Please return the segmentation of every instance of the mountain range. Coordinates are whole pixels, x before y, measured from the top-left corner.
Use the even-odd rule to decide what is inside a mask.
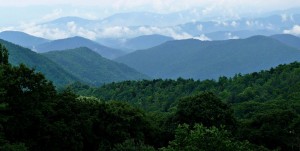
[[[245,18],[233,20],[217,21],[204,21],[206,22],[201,21],[191,22],[176,26],[181,30],[192,35],[197,35],[204,34],[213,40],[220,40],[231,39],[230,36],[222,35],[224,33],[232,33],[232,36],[235,36],[243,38],[247,38],[251,36],[258,35],[264,35],[266,36],[274,34],[280,34],[285,30],[293,28],[294,25],[300,25],[300,14],[295,14],[283,16],[281,13],[277,15],[272,15],[267,17],[253,18]],[[222,33],[217,37],[211,33]]]
[[[41,54],[56,63],[64,69],[79,79],[80,79],[86,83],[92,85],[99,85],[104,83],[108,83],[120,81],[131,80],[148,79],[148,77],[139,73],[135,70],[123,64],[112,61],[108,59],[104,58],[100,55],[86,47],[80,47],[82,48],[70,49],[71,50],[53,51]]]
[[[41,72],[45,75],[47,79],[52,80],[55,85],[60,86],[61,86],[73,83],[73,82],[78,81],[82,82],[82,81],[71,74],[67,72],[58,65],[52,61],[45,57],[35,52],[34,52],[27,48],[22,47],[6,41],[0,39],[0,43],[4,45],[9,51],[9,62],[14,65],[18,65],[22,63],[32,68],[36,68],[36,71]]]
[[[204,14],[205,10],[200,8],[196,9],[166,14],[162,14],[147,12],[130,12],[115,14],[104,18],[92,20],[73,16],[67,16],[55,19],[51,21],[43,22],[36,25],[41,26],[45,29],[44,38],[52,38],[51,34],[50,34],[45,31],[51,31],[55,34],[65,35],[59,38],[79,36],[94,40],[99,39],[123,39],[127,40],[138,36],[158,34],[179,39],[196,37],[200,35],[204,35],[212,40],[224,40],[236,38],[247,38],[251,36],[258,35],[270,36],[276,34],[281,34],[285,31],[291,30],[295,26],[300,24],[300,12],[296,9],[277,11],[250,16],[251,15],[243,15],[236,17],[230,17],[225,15],[221,17],[215,14]]]
[[[64,86],[72,83],[77,82],[85,83],[91,85],[98,85],[111,82],[129,80],[134,80],[147,79],[148,77],[125,65],[105,58],[93,51],[88,48],[83,48],[85,47],[69,50],[55,51],[41,54],[34,52],[27,48],[22,47],[18,45],[0,39],[0,43],[4,45],[9,51],[9,60],[11,64],[16,65],[23,63],[31,68],[34,68],[38,72],[42,73],[58,87]]]
[[[126,64],[140,72],[155,78],[179,78],[177,77],[200,79],[215,79],[221,76],[232,76],[238,73],[248,73],[262,70],[277,66],[278,64],[287,63],[300,60],[300,50],[270,37],[262,36],[254,36],[246,39],[242,39],[218,41],[201,41],[193,39],[170,41],[158,46],[149,49],[141,50],[131,53],[116,59],[116,61]]]
[[[40,38],[23,32],[13,31],[5,31],[0,33],[1,39],[17,44],[21,46],[29,48],[39,53],[58,50],[72,49],[80,47],[87,47],[98,53],[104,57],[111,59],[125,55],[125,53],[134,52],[132,51],[150,48],[161,44],[167,41],[174,40],[174,38],[156,34],[154,35],[145,35],[133,38],[125,39],[98,39],[97,41],[93,41],[89,39],[77,36],[63,39],[55,40],[52,41],[47,39]],[[66,18],[62,20],[69,20]],[[80,20],[82,19],[77,19]]]
[[[15,31],[4,31],[0,33],[0,39],[2,39],[13,43],[24,47],[30,48],[34,48],[34,47],[43,43],[49,42],[50,40],[34,36],[28,34],[23,32]]]
[[[114,48],[120,49],[128,53],[132,52],[136,50],[148,49],[149,48],[160,45],[161,44],[168,41],[175,40],[171,37],[165,36],[157,34],[152,34],[154,35],[147,35],[139,36],[134,38],[124,39],[98,39],[99,42],[107,46]]]
[[[41,53],[42,52],[47,52],[51,51],[60,50],[72,49],[80,47],[86,47],[96,52],[104,57],[111,59],[124,55],[125,53],[120,50],[115,49],[104,46],[88,39],[81,37],[76,36],[76,37],[67,38],[63,39],[55,40],[36,46],[36,51]]]
[[[10,61],[15,65],[23,63],[45,74],[47,78],[51,80],[57,85],[65,85],[77,81],[93,85],[97,85],[117,81],[146,79],[150,77],[153,78],[176,78],[181,77],[185,78],[206,79],[215,79],[221,76],[232,76],[238,73],[247,73],[267,69],[283,63],[288,63],[300,60],[300,38],[296,36],[284,34],[280,34],[269,36],[255,36],[244,39],[223,40],[215,41],[202,41],[194,39],[179,40],[175,40],[170,37],[159,35],[147,35],[134,38],[123,41],[121,47],[130,49],[131,53],[125,55],[119,53],[120,51],[99,44],[91,40],[80,37],[74,37],[63,39],[50,41],[23,33],[17,32],[2,32],[0,35],[10,35],[23,35],[30,41],[38,40],[33,44],[38,44],[34,49],[40,53],[33,52],[29,49],[25,48],[3,40],[0,41],[10,50]],[[26,39],[12,38],[10,39],[24,45],[26,44]],[[114,60],[108,60],[115,58]]]
[[[300,50],[300,38],[296,36],[287,34],[278,34],[276,35],[272,35],[271,38],[273,38],[279,41],[292,47],[296,48]]]

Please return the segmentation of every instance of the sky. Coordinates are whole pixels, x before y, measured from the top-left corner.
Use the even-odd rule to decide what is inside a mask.
[[[178,33],[172,29],[168,28],[163,29],[156,27],[143,27],[137,31],[132,31],[126,27],[116,26],[104,29],[103,31],[98,31],[82,28],[72,22],[68,23],[68,30],[55,28],[50,28],[41,24],[43,23],[51,21],[61,17],[70,16],[75,16],[93,20],[99,20],[117,13],[132,12],[149,12],[165,14],[183,11],[189,11],[198,10],[195,12],[201,12],[202,16],[221,16],[227,19],[234,18],[249,17],[253,16],[253,18],[269,12],[294,8],[300,8],[300,0],[4,0],[0,0],[0,31],[13,30],[22,31],[33,35],[50,39],[55,39],[64,38],[76,35],[82,36],[91,39],[95,39],[101,34],[104,38],[108,35],[112,35],[115,37],[121,37],[125,35],[135,36],[139,34],[143,34],[156,33],[171,36],[177,39],[185,38],[189,38],[192,36],[185,33]],[[296,25],[293,27],[282,32],[286,33],[296,33],[300,36],[300,25]],[[198,39],[209,39],[204,35],[199,35]]]
[[[236,13],[240,14],[245,13],[256,13],[287,9],[294,7],[300,7],[300,0],[112,0],[40,0],[0,0],[0,25],[3,26],[14,25],[26,22],[41,22],[48,21],[65,16],[77,16],[92,19],[100,19],[116,13],[144,11],[159,13],[169,13],[196,8],[200,8],[209,13],[217,13],[222,9],[228,10],[228,13]]]

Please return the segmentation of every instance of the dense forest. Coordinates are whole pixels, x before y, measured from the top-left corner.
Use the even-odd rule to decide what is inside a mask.
[[[175,151],[188,150],[222,151],[291,150],[300,150],[300,63],[295,62],[287,65],[283,65],[264,71],[243,75],[238,74],[231,78],[221,77],[217,80],[196,81],[191,79],[163,80],[159,79],[155,80],[129,81],[107,84],[97,88],[78,83],[73,84],[63,89],[58,89],[40,73],[23,65],[13,66],[8,62],[8,50],[1,45],[0,50],[0,150],[8,151],[45,150],[53,151],[66,150],[112,150],[117,151],[148,150]]]

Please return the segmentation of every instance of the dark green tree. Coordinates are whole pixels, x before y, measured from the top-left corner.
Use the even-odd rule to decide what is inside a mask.
[[[187,97],[179,100],[179,101],[175,115],[175,121],[181,124],[185,123],[191,125],[193,125],[197,123],[201,123],[205,126],[215,126],[219,127],[222,125],[226,126],[229,128],[234,128],[236,122],[234,117],[233,116],[233,112],[229,107],[228,105],[224,103],[217,97],[212,93],[210,92],[205,92],[191,97]]]
[[[0,44],[0,64],[3,64],[3,47],[1,43]]]
[[[9,53],[6,47],[3,47],[3,64],[7,65],[9,62],[8,60],[9,56],[8,58],[9,54]]]
[[[9,53],[5,46],[0,44],[0,64],[4,64],[7,65],[8,63],[8,57]]]
[[[236,140],[231,137],[229,132],[223,129],[219,129],[213,126],[213,127],[208,128],[202,125],[196,124],[194,127],[190,128],[188,124],[182,124],[184,125],[179,125],[177,129],[176,128],[175,140],[174,140],[170,142],[168,147],[162,149],[162,151],[267,151],[267,149],[253,145],[246,141],[238,141]]]

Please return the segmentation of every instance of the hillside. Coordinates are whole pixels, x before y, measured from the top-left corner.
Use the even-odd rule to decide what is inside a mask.
[[[81,79],[86,83],[94,85],[119,81],[130,80],[136,80],[148,78],[146,76],[139,73],[135,70],[123,64],[112,61],[108,59],[102,57],[98,54],[87,48],[83,47],[69,50],[58,51],[54,51],[46,53],[41,54],[46,57],[61,66],[65,70],[72,74]]]
[[[298,49],[300,50],[300,37],[294,36],[295,35],[283,34],[277,34],[279,35],[274,35],[270,36],[270,37],[275,39],[285,44]]]
[[[174,40],[173,38],[161,35],[145,35],[137,37],[130,39],[128,39],[123,45],[124,48],[125,46],[125,49],[138,50],[147,49],[152,47],[157,46],[168,41]]]
[[[299,100],[300,96],[299,90],[300,78],[300,62],[296,62],[286,65],[280,65],[275,68],[243,75],[237,75],[232,78],[225,77],[221,77],[217,80],[210,80],[196,81],[192,79],[163,80],[161,79],[138,81],[129,81],[104,85],[98,88],[90,88],[77,84],[73,86],[74,90],[81,95],[90,96],[94,96],[102,100],[118,100],[128,102],[133,105],[146,110],[153,114],[153,111],[161,113],[156,115],[156,119],[161,119],[161,122],[166,123],[173,121],[176,117],[173,113],[179,109],[180,104],[189,96],[196,96],[204,92],[212,92],[224,102],[229,103],[234,112],[234,115],[239,123],[238,133],[239,139],[243,138],[257,145],[262,145],[272,150],[276,149],[283,150],[292,150],[299,143],[300,121],[300,104]],[[190,116],[183,118],[188,121],[198,120],[193,118],[203,111],[197,105],[197,100],[195,99],[190,102],[190,106],[186,106],[185,110]],[[212,103],[202,112],[208,113],[213,112],[212,117],[220,110],[215,108],[211,109],[207,109],[216,104]],[[164,114],[172,117],[169,121],[165,118],[161,118]],[[210,99],[206,97],[202,102],[206,102]]]
[[[23,32],[15,31],[4,31],[0,33],[0,39],[2,39],[13,43],[24,47],[30,48],[34,48],[35,46],[49,41],[49,40],[43,38],[37,37],[27,34]]]
[[[61,50],[72,49],[80,47],[86,47],[96,52],[102,56],[106,58],[111,59],[124,55],[125,53],[119,50],[110,48],[99,44],[91,40],[81,37],[75,36],[77,37],[74,37],[63,39],[56,40],[42,44],[36,47],[36,50],[41,53],[44,52],[52,51],[57,50]]]
[[[28,66],[32,68],[34,68],[38,71],[41,72],[50,80],[57,86],[61,86],[75,82],[80,80],[76,78],[75,77],[64,70],[59,66],[58,65],[47,58],[28,49],[0,39],[0,43],[4,45],[9,51],[9,60],[11,64],[16,65],[23,63]]]
[[[209,33],[205,33],[205,37],[206,36],[210,39],[214,41],[216,40],[220,40],[237,39],[243,39],[258,35],[270,36],[276,34],[276,32],[268,30],[240,30],[238,31],[218,31]]]
[[[238,73],[248,73],[265,69],[279,65],[279,64],[292,62],[300,59],[300,51],[281,43],[274,39],[262,36],[256,36],[245,39],[218,41],[210,41],[188,40],[171,41],[149,49],[137,51],[116,59],[119,62],[124,63],[140,72],[155,78],[175,78],[182,77],[186,78],[205,79],[217,78],[220,76],[232,76]]]

